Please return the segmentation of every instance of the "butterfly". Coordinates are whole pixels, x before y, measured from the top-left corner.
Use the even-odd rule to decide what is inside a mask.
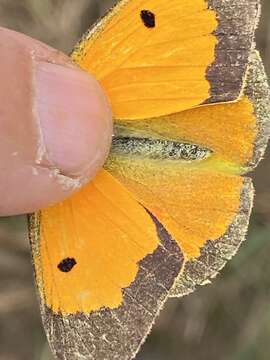
[[[111,151],[103,170],[99,172],[94,180],[70,198],[63,202],[29,216],[29,231],[42,317],[47,336],[53,352],[58,359],[129,359],[134,358],[168,297],[181,297],[195,290],[196,286],[208,283],[237,251],[246,234],[254,193],[251,179],[245,175],[255,168],[264,153],[269,135],[270,93],[261,59],[254,49],[254,33],[258,22],[260,7],[259,0],[172,0],[168,3],[160,0],[121,0],[81,39],[71,56],[74,62],[98,79],[109,99],[114,117],[114,135]]]

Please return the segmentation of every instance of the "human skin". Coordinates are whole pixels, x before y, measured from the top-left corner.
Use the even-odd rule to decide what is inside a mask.
[[[92,179],[104,163],[109,151],[112,137],[112,115],[108,101],[100,86],[94,77],[84,72],[74,65],[66,55],[38,41],[16,32],[0,27],[0,45],[1,49],[0,68],[0,216],[5,216],[32,212],[63,200]]]

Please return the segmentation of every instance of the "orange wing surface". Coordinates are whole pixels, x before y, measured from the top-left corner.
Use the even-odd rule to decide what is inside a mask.
[[[259,8],[257,0],[230,1],[230,6],[225,7],[222,0],[172,0],[168,2],[161,0],[122,0],[111,10],[105,18],[89,31],[75,49],[71,58],[84,69],[95,75],[102,85],[110,100],[115,118],[120,119],[142,119],[174,113],[208,102],[232,101],[238,98],[241,91],[257,21]]]

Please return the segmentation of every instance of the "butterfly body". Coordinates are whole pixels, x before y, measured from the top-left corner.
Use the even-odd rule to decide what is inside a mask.
[[[110,155],[103,169],[93,181],[68,200],[30,216],[30,236],[37,283],[40,297],[42,315],[47,335],[53,351],[59,359],[130,359],[134,357],[150,330],[157,315],[169,296],[182,297],[213,278],[237,250],[245,236],[252,206],[253,194],[252,181],[244,175],[254,168],[264,153],[269,133],[269,90],[261,61],[254,47],[253,39],[259,13],[259,3],[255,0],[228,1],[224,0],[187,0],[166,2],[157,0],[122,0],[97,24],[85,35],[72,54],[73,60],[85,70],[95,75],[103,87],[111,103],[115,122],[115,134]]]

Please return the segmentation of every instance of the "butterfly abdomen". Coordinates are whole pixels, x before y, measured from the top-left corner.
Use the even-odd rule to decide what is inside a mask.
[[[188,161],[201,160],[206,158],[211,154],[211,150],[201,146],[194,144],[186,142],[178,142],[165,139],[161,139],[133,137],[114,137],[112,145],[112,152],[116,154],[128,155],[129,156],[147,157],[152,159],[163,160],[179,160]]]

